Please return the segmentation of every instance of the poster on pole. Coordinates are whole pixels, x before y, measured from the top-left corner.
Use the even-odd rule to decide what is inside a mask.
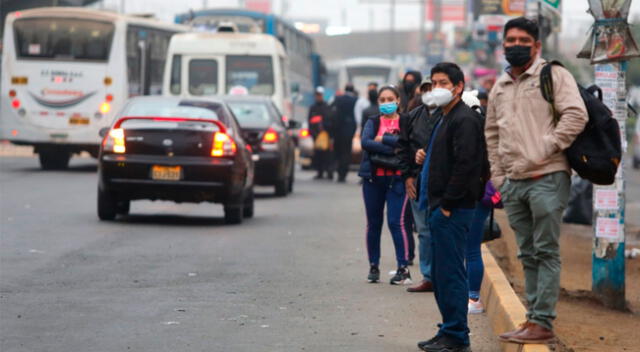
[[[616,189],[596,189],[595,196],[595,210],[610,210],[617,211],[619,207],[619,201],[618,193]]]
[[[623,228],[618,218],[598,217],[596,221],[596,238],[602,238],[607,239],[614,242],[619,241],[622,236],[623,239]]]

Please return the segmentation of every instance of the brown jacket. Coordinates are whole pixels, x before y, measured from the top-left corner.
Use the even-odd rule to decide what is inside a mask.
[[[583,129],[588,120],[587,112],[573,76],[564,68],[557,66],[552,67],[552,75],[556,110],[560,117],[558,124],[554,126],[551,105],[543,98],[540,88],[540,73],[546,61],[538,58],[528,70],[515,79],[507,71],[499,78],[489,96],[485,133],[493,181],[496,188],[501,187],[505,179],[528,179],[559,171],[571,172],[563,151],[568,148]]]

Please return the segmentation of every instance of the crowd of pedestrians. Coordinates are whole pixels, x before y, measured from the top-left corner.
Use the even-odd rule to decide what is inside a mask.
[[[330,158],[335,161],[339,181],[344,182],[350,161],[352,142],[356,134],[361,137],[362,157],[359,170],[366,215],[366,243],[369,267],[367,279],[370,283],[380,282],[381,238],[385,214],[395,249],[396,269],[390,283],[394,285],[413,283],[409,269],[413,261],[413,231],[417,232],[420,280],[406,291],[414,293],[433,292],[442,320],[436,336],[417,345],[423,351],[471,351],[467,315],[484,312],[480,292],[484,270],[480,248],[494,208],[505,208],[510,225],[514,230],[525,275],[525,287],[528,309],[525,323],[517,329],[500,335],[502,341],[516,343],[544,343],[554,338],[553,323],[559,291],[560,260],[559,247],[560,219],[568,199],[571,171],[563,152],[583,129],[587,121],[587,113],[574,78],[561,66],[552,66],[554,105],[552,109],[540,92],[540,72],[547,62],[539,56],[541,46],[536,22],[518,17],[505,24],[503,45],[506,59],[510,65],[494,84],[475,94],[465,91],[465,73],[454,63],[445,62],[435,65],[424,79],[419,71],[407,71],[399,87],[368,84],[366,98],[358,100],[352,85],[329,106],[322,99],[321,87],[308,117],[314,139],[327,130],[333,143],[333,158],[327,148],[317,156],[318,179],[325,173],[332,177]]]

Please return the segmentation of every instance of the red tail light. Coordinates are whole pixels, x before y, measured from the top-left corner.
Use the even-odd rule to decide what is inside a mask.
[[[237,148],[236,144],[230,136],[225,133],[221,132],[215,132],[213,140],[213,144],[211,152],[211,156],[215,157],[234,156]]]
[[[116,128],[110,130],[105,139],[103,143],[103,150],[119,154],[122,154],[126,152],[124,130],[120,128]]]
[[[273,144],[278,142],[279,138],[278,134],[274,129],[270,128],[264,134],[262,142],[266,144]]]
[[[304,128],[300,130],[299,133],[300,138],[306,138],[310,136],[310,132],[309,129],[305,128]]]
[[[12,102],[12,106],[14,109],[18,109],[21,105],[21,103],[19,99],[13,99]]]

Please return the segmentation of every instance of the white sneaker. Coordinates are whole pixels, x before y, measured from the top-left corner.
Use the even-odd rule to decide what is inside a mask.
[[[476,301],[469,299],[468,306],[468,314],[480,314],[484,312],[484,308],[480,300]]]

